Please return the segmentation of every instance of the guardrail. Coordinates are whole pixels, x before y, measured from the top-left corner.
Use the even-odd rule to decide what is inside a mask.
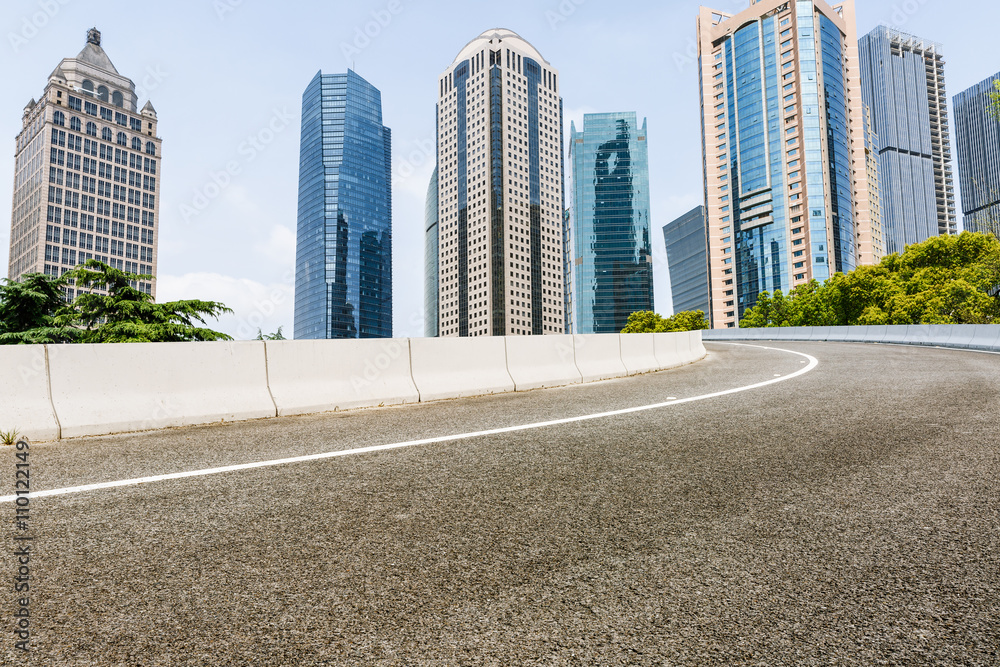
[[[829,341],[913,345],[1000,352],[1000,325],[885,325],[881,326],[744,328],[709,330],[703,331],[703,340],[710,341],[745,340]]]
[[[242,420],[402,404],[576,384],[673,368],[705,357],[700,331],[684,333],[427,339],[399,339],[78,345],[0,346],[0,430],[15,430],[35,441]]]

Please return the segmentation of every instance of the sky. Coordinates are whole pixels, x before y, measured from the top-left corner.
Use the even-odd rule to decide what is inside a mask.
[[[694,29],[699,3],[673,0],[505,0],[499,3],[476,0],[305,0],[280,3],[257,0],[178,0],[152,3],[112,0],[5,0],[0,27],[0,62],[6,78],[0,101],[0,136],[9,141],[7,158],[0,159],[0,205],[11,211],[14,145],[25,103],[41,96],[49,74],[63,58],[75,56],[84,46],[89,27],[102,31],[102,45],[119,71],[135,82],[142,106],[148,98],[157,110],[162,144],[158,301],[192,298],[224,302],[236,312],[210,324],[240,340],[255,337],[258,329],[293,331],[294,276],[301,100],[303,90],[317,72],[336,73],[351,68],[382,91],[383,123],[393,131],[394,336],[423,336],[424,204],[433,164],[437,79],[466,43],[490,28],[511,28],[536,47],[560,74],[567,138],[571,120],[581,127],[584,113],[634,111],[648,122],[656,309],[664,315],[672,312],[662,227],[702,202],[699,90]],[[949,98],[1000,70],[1000,51],[995,34],[1000,6],[987,0],[956,3],[943,0],[856,0],[859,35],[884,23],[943,45]],[[0,224],[0,275],[7,276],[10,223]],[[710,6],[733,14],[749,6],[749,0],[722,0]]]

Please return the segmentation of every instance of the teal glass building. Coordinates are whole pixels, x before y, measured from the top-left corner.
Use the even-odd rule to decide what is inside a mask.
[[[653,309],[653,284],[650,227],[650,204],[646,121],[639,127],[635,112],[585,114],[581,133],[571,124],[570,149],[573,198],[570,223],[575,257],[573,269],[573,328],[576,333],[618,333],[624,328],[631,313]]]
[[[957,157],[958,161],[964,229],[969,231],[994,234],[1000,237],[1000,120],[991,114],[990,93],[997,90],[996,86],[1000,76],[999,72],[954,97]]]
[[[353,71],[342,74],[316,74],[303,95],[296,264],[294,334],[296,339],[380,338],[392,336],[392,270],[391,131],[382,124],[381,92]]]

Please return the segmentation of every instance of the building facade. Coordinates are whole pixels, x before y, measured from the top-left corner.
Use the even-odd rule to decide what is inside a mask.
[[[671,292],[674,313],[701,310],[707,314],[711,311],[709,298],[707,224],[705,206],[699,206],[666,225],[663,229],[670,278]]]
[[[388,338],[392,336],[392,260],[391,131],[382,124],[381,92],[353,71],[342,74],[317,73],[304,92],[301,132],[294,327],[295,339]]]
[[[439,217],[438,206],[438,170],[435,166],[429,185],[426,198],[425,213],[425,337],[438,337],[439,315],[438,311],[439,291],[438,283],[439,277],[439,268],[438,263],[439,255],[438,222]]]
[[[887,253],[886,248],[886,239],[882,219],[878,153],[879,149],[878,137],[872,128],[870,107],[865,106],[863,110],[864,118],[865,151],[866,159],[866,171],[868,183],[868,197],[866,202],[863,198],[859,203],[860,206],[868,205],[867,212],[861,211],[862,216],[866,215],[870,222],[871,234],[871,242],[867,244],[859,244],[859,254],[858,261],[859,265],[877,265]]]
[[[437,145],[439,224],[439,334],[444,337],[465,336],[562,334],[564,327],[562,112],[558,73],[531,44],[507,29],[489,30],[467,44],[438,80]]]
[[[863,102],[871,111],[871,129],[879,138],[878,156],[883,218],[887,253],[901,253],[907,245],[921,242],[932,236],[957,232],[943,53],[940,45],[885,26],[880,26],[859,39],[859,51]]]
[[[1000,72],[955,96],[954,101],[957,158],[958,160],[964,230],[992,234],[1000,237],[1000,120],[991,114],[990,93],[997,90]]]
[[[576,334],[618,333],[626,326],[629,315],[634,312],[653,310],[653,288],[647,136],[646,120],[639,127],[635,112],[619,113],[585,114],[582,132],[571,125],[569,146],[573,185],[570,227],[573,240],[573,324]]]
[[[752,0],[750,7],[736,15],[701,7],[698,22],[706,212],[708,223],[710,317],[714,328],[734,327],[763,291],[788,291],[811,280],[826,281],[833,273],[853,270],[860,256],[872,256],[872,232],[869,218],[867,169],[853,0],[832,7],[821,0]]]
[[[31,100],[23,111],[22,130],[16,138],[14,191],[8,276],[12,281],[29,272],[57,276],[92,258],[129,273],[156,276],[159,223],[159,186],[162,139],[157,134],[157,114],[149,101],[140,110],[134,83],[119,73],[101,46],[101,33],[95,28],[88,32],[86,45],[76,57],[64,59],[51,73],[40,101]],[[156,279],[138,281],[137,288],[156,298]],[[72,299],[77,293],[68,286],[66,297]]]

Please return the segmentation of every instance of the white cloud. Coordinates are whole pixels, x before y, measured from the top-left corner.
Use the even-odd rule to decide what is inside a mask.
[[[259,242],[254,245],[254,250],[261,255],[268,261],[280,265],[290,267],[294,266],[296,247],[296,234],[294,230],[283,225],[275,225],[265,241]]]
[[[239,278],[212,273],[190,273],[179,276],[163,275],[157,281],[157,302],[163,302],[187,299],[195,299],[221,302],[233,309],[234,313],[221,316],[218,321],[208,320],[208,327],[228,334],[239,340],[247,340],[255,338],[259,327],[264,333],[274,333],[280,325],[286,338],[292,338],[294,303],[294,282],[289,273],[287,282],[264,284],[245,278]]]

